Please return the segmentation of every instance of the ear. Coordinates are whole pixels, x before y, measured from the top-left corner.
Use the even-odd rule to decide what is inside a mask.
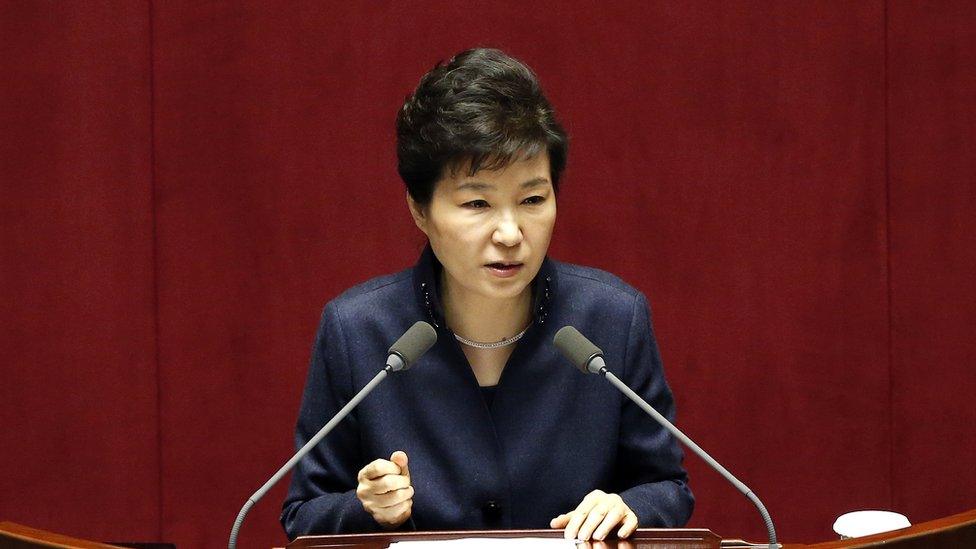
[[[427,223],[427,218],[424,207],[419,204],[407,193],[406,198],[408,208],[414,221],[417,226],[425,235],[428,234]]]

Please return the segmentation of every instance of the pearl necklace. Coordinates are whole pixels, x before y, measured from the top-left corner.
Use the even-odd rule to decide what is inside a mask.
[[[517,334],[509,338],[493,343],[486,343],[469,340],[455,333],[454,336],[456,340],[465,345],[480,349],[494,349],[504,347],[513,344],[521,339],[527,331],[531,323],[527,327]]]

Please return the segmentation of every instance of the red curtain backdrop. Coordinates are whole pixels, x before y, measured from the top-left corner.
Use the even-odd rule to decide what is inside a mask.
[[[409,219],[395,167],[393,120],[402,99],[435,62],[476,44],[500,47],[534,67],[573,137],[552,256],[614,271],[648,295],[682,427],[762,497],[786,542],[829,540],[834,516],[861,508],[894,508],[918,522],[975,507],[976,405],[976,215],[976,13],[967,2],[666,2],[429,2],[391,3],[7,2],[0,3],[0,358],[0,518],[98,540],[168,540],[182,547],[221,546],[242,503],[288,457],[311,341],[322,305],[351,284],[412,265],[424,241]],[[692,455],[686,460],[698,505],[691,524],[728,536],[762,539],[766,533],[753,507]],[[241,533],[241,547],[266,547],[286,541],[277,522],[284,485],[256,505]]]
[[[0,364],[0,520],[13,520],[103,540],[158,536],[162,473],[158,440],[160,419],[155,301],[154,214],[152,168],[151,89],[149,13],[145,4],[3,2],[0,6]]]

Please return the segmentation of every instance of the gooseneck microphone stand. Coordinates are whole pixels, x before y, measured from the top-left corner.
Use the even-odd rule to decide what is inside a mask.
[[[260,488],[247,500],[238,514],[231,531],[228,544],[229,549],[236,549],[236,543],[240,528],[249,510],[259,500],[341,421],[381,382],[387,377],[390,372],[408,369],[417,359],[433,345],[436,340],[436,333],[430,325],[424,322],[417,322],[400,337],[390,348],[386,366],[368,383],[287,462]]]

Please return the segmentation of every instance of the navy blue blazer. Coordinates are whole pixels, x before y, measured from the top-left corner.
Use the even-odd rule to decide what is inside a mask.
[[[616,277],[599,270],[546,259],[533,284],[534,321],[511,355],[489,406],[461,349],[444,322],[437,291],[440,265],[428,246],[415,267],[355,286],[326,305],[316,337],[296,431],[296,448],[302,446],[383,367],[389,345],[417,320],[430,321],[437,329],[438,341],[409,371],[392,374],[296,466],[280,520],[290,540],[300,535],[376,531],[381,529],[356,498],[357,471],[376,458],[388,459],[395,450],[406,451],[415,492],[410,527],[425,530],[548,528],[551,518],[574,509],[586,494],[595,489],[619,494],[637,516],[642,527],[681,527],[689,520],[694,502],[682,464],[683,454],[675,439],[598,375],[584,375],[558,354],[551,341],[558,328],[571,324],[604,350],[608,368],[673,422],[674,402],[664,375],[645,296]]]

